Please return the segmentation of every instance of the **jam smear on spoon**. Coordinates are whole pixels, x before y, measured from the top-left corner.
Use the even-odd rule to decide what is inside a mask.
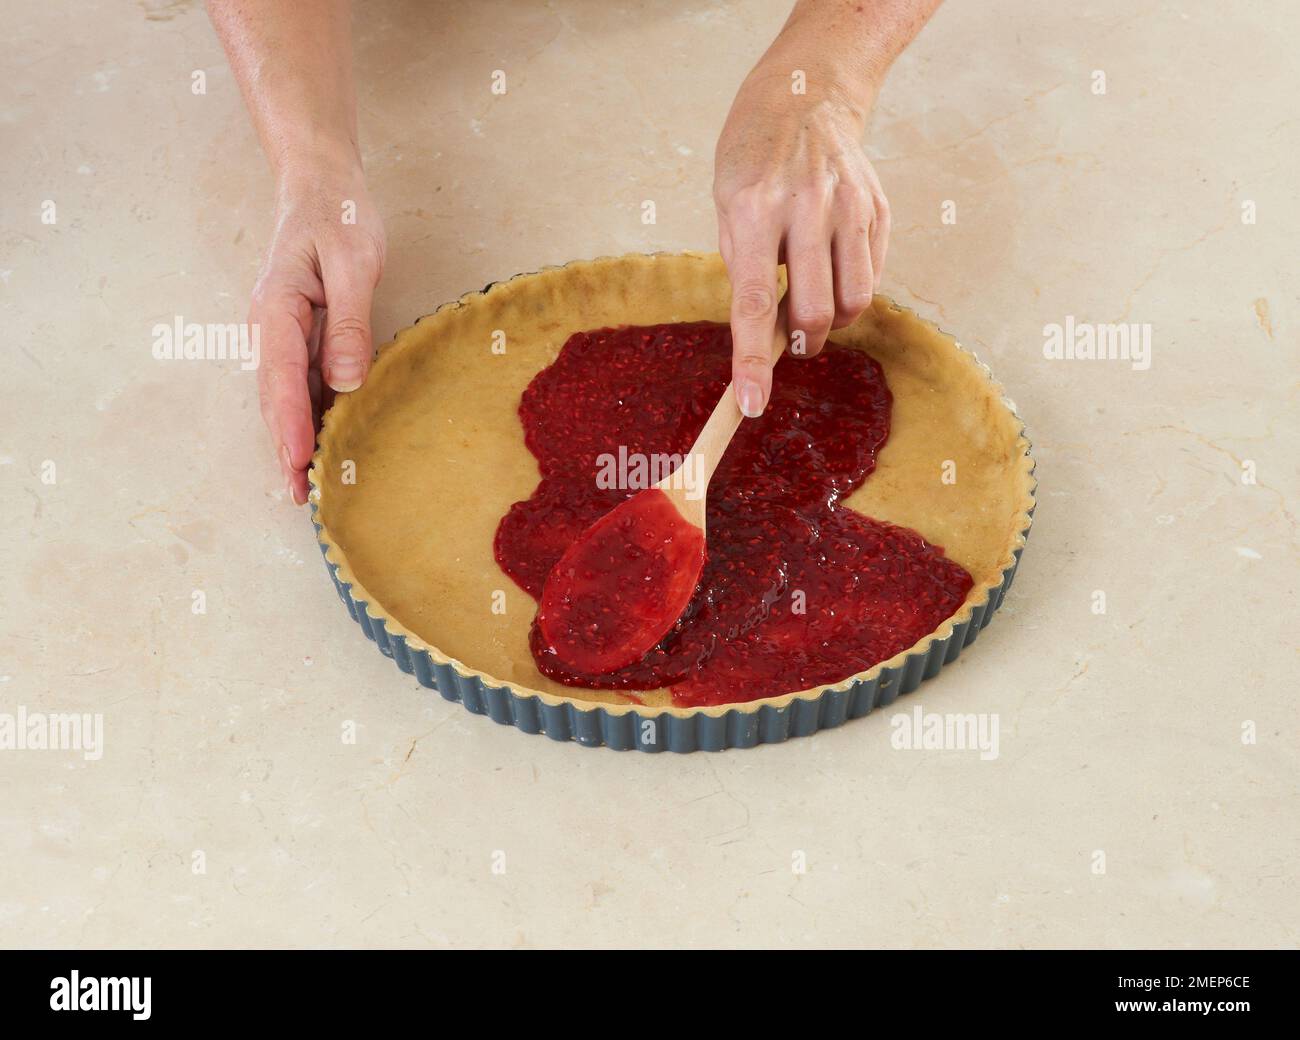
[[[595,523],[558,561],[545,583],[536,620],[538,631],[548,648],[565,667],[592,674],[609,673],[637,661],[660,640],[689,604],[705,562],[704,532],[683,518],[663,491],[651,487],[625,501]]]

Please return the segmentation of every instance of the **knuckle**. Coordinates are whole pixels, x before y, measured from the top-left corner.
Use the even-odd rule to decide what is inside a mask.
[[[371,231],[367,231],[364,239],[356,251],[356,259],[364,272],[376,280],[383,270],[386,258],[386,241],[383,234]]]
[[[838,301],[837,316],[852,321],[870,306],[873,296],[872,288],[868,285],[860,286],[855,285],[842,291]]]
[[[249,298],[249,321],[266,321],[270,316],[297,315],[297,294],[289,283],[275,275],[270,274],[261,276],[254,286]]]
[[[774,314],[776,303],[774,290],[767,284],[750,282],[739,285],[735,291],[734,306],[739,316],[750,319],[764,319]]]
[[[306,352],[298,349],[301,343],[278,336],[272,336],[263,344],[261,371],[265,373],[265,377],[273,386],[282,380],[303,376],[307,367]]]
[[[255,314],[266,307],[270,294],[270,290],[267,276],[263,275],[255,282],[250,298],[250,319]]]
[[[838,199],[851,202],[869,201],[872,193],[869,187],[860,176],[838,177],[834,190]]]
[[[830,200],[840,193],[842,187],[847,185],[850,190],[854,189],[853,184],[842,179],[836,170],[830,169],[812,174],[802,190],[815,199],[821,201]]]
[[[828,302],[811,302],[800,304],[792,308],[794,324],[798,327],[806,329],[823,329],[829,326],[834,317],[834,307]]]
[[[359,235],[355,234],[356,229],[349,229],[343,232],[348,236],[330,248],[339,270],[348,272],[375,283],[382,272],[386,249],[383,236],[364,229]]]
[[[327,326],[327,330],[329,337],[335,340],[343,339],[348,340],[368,340],[368,328],[366,323],[360,318],[354,315],[341,315],[331,318]]]
[[[266,357],[260,370],[265,374],[259,388],[273,404],[286,386],[305,379],[305,371],[299,366],[283,356]]]
[[[386,258],[386,239],[382,230],[366,227],[349,225],[332,229],[322,245],[322,260],[325,268],[342,276],[375,282],[382,271]]]
[[[875,204],[876,221],[879,228],[883,231],[887,231],[890,225],[892,217],[890,205],[886,197],[882,194],[876,197]]]
[[[783,192],[775,185],[764,183],[755,183],[736,190],[723,202],[728,213],[742,220],[754,221],[765,217],[776,209],[782,197]]]

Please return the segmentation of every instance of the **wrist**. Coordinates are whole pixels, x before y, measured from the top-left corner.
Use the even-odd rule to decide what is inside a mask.
[[[864,77],[847,74],[842,64],[820,60],[800,62],[791,55],[765,56],[751,72],[742,88],[742,93],[749,92],[785,109],[809,110],[820,109],[849,122],[860,133],[864,131],[876,94],[874,84]]]
[[[871,13],[864,14],[861,3],[851,14],[846,4],[800,0],[788,21],[751,74],[776,82],[781,77],[789,87],[794,71],[802,71],[807,97],[847,111],[864,127],[888,69],[901,46],[889,14],[887,2],[872,6]]]
[[[272,156],[272,167],[278,195],[291,194],[301,187],[318,185],[322,183],[339,184],[364,183],[360,153],[354,141],[344,138],[317,138],[308,141],[286,142]]]

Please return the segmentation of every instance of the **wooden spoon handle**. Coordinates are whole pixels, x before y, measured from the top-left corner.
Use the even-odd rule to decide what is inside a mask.
[[[703,497],[712,475],[744,417],[739,407],[732,384],[728,383],[724,392],[688,453],[694,458],[692,501],[698,501],[700,517],[698,526],[703,526]],[[788,304],[783,298],[778,309],[772,343],[772,362],[774,366],[788,345]],[[677,496],[668,486],[672,478],[666,478],[660,484],[661,489]]]

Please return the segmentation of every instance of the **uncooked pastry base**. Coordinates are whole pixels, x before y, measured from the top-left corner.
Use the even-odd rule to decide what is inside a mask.
[[[363,389],[340,397],[326,416],[310,475],[325,554],[358,599],[395,634],[461,672],[547,700],[615,705],[632,703],[619,692],[570,688],[538,673],[527,644],[536,603],[498,568],[492,542],[499,521],[514,502],[528,497],[538,480],[537,462],[525,446],[517,410],[521,393],[538,371],[552,362],[571,333],[607,326],[728,320],[730,291],[724,265],[715,254],[683,253],[601,258],[518,277],[450,304],[399,333],[381,352]],[[867,515],[914,529],[968,570],[975,582],[961,610],[915,647],[839,684],[867,678],[947,633],[999,586],[1029,526],[1034,480],[1022,424],[983,366],[949,337],[911,312],[880,298],[852,327],[832,333],[832,341],[867,352],[879,361],[894,397],[891,432],[874,472],[846,504]],[[686,714],[777,704],[799,694],[712,708],[672,709],[668,690],[638,692],[644,704]],[[948,461],[955,465],[955,484],[941,480]]]

